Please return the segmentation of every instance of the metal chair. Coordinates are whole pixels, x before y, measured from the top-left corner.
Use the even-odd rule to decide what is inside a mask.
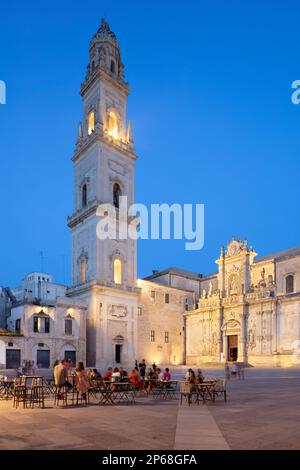
[[[67,406],[68,402],[68,398],[67,396],[68,392],[68,388],[64,385],[60,386],[55,386],[54,401],[54,406],[60,406],[61,402],[62,404],[62,406]]]
[[[214,393],[213,391],[214,397],[214,399],[219,396],[223,396],[226,403],[227,399],[227,379],[217,379],[214,388]]]
[[[182,400],[184,396],[187,400],[189,405],[189,407],[192,401],[192,396],[193,384],[183,381],[184,382],[180,382],[180,405],[182,405]]]

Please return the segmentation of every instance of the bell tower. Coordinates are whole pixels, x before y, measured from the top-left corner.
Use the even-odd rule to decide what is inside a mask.
[[[119,215],[119,204],[120,196],[127,196],[128,207],[134,203],[134,168],[136,157],[133,144],[131,125],[126,119],[126,105],[129,92],[129,85],[124,78],[124,66],[121,59],[120,47],[115,34],[111,30],[107,22],[103,18],[100,27],[90,42],[89,57],[85,79],[81,85],[80,92],[83,103],[83,115],[78,127],[77,143],[72,160],[74,164],[74,212],[68,220],[72,238],[72,287],[68,294],[85,299],[88,305],[87,340],[87,355],[88,365],[95,365],[132,362],[135,358],[136,340],[135,324],[136,320],[138,291],[136,287],[136,241],[129,238],[123,239],[114,238],[102,240],[97,237],[97,225],[100,219],[97,215],[97,208],[102,204],[110,204],[114,206],[116,220]]]

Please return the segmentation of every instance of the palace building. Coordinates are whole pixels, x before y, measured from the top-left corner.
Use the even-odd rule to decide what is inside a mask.
[[[111,365],[132,366],[136,360],[145,359],[148,364],[154,362],[166,365],[216,363],[227,361],[240,361],[252,364],[285,365],[293,363],[300,334],[300,247],[264,257],[258,257],[246,241],[231,240],[217,260],[218,272],[206,276],[173,267],[156,273],[143,280],[137,279],[137,241],[132,239],[99,239],[96,232],[98,220],[97,208],[104,203],[115,206],[115,218],[119,217],[120,196],[127,196],[129,205],[134,203],[135,164],[137,159],[132,136],[132,125],[127,121],[126,107],[130,86],[125,80],[119,42],[106,21],[102,20],[100,27],[90,42],[89,57],[85,78],[80,89],[82,101],[82,120],[78,127],[77,143],[72,159],[74,171],[74,209],[68,220],[72,241],[72,285],[68,288],[53,283],[50,275],[32,272],[17,289],[1,288],[0,295],[0,367],[15,368],[24,360],[35,361],[36,366],[45,369],[51,367],[54,361],[64,357],[83,361],[90,367],[95,366],[101,368]]]

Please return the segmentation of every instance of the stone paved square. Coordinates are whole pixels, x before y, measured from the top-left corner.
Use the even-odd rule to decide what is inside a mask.
[[[279,369],[262,369],[247,369],[245,380],[230,379],[228,390],[228,400],[226,404],[220,399],[213,403],[187,406],[185,402],[181,407],[178,401],[159,401],[144,397],[138,397],[135,405],[100,406],[96,405],[62,408],[54,408],[52,400],[48,400],[46,409],[13,409],[11,401],[0,401],[0,449],[24,449],[40,450],[63,449],[135,450],[210,449],[300,449],[300,368]],[[223,369],[208,369],[207,374],[219,376],[223,375]],[[178,379],[182,378],[183,370],[172,371]]]

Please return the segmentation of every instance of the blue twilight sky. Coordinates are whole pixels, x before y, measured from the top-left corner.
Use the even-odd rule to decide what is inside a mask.
[[[126,74],[131,86],[127,116],[132,120],[138,160],[136,166],[136,201],[147,203],[205,203],[205,247],[200,252],[185,251],[183,241],[143,241],[139,243],[139,275],[144,276],[157,269],[175,266],[205,273],[215,271],[220,248],[231,236],[246,237],[260,255],[299,245],[300,106],[291,104],[291,82],[300,78],[299,30],[300,6],[298,1],[200,1],[92,1],[53,1],[49,2],[27,1],[2,2],[0,9],[0,79],[7,83],[7,104],[0,107],[0,207],[1,211],[0,252],[0,285],[16,285],[29,271],[41,269],[40,250],[44,252],[44,267],[60,282],[70,282],[70,237],[66,222],[67,216],[72,213],[73,177],[71,158],[76,138],[77,123],[81,118],[80,84],[83,80],[88,59],[89,41],[99,26],[101,17],[105,16],[119,39]]]

